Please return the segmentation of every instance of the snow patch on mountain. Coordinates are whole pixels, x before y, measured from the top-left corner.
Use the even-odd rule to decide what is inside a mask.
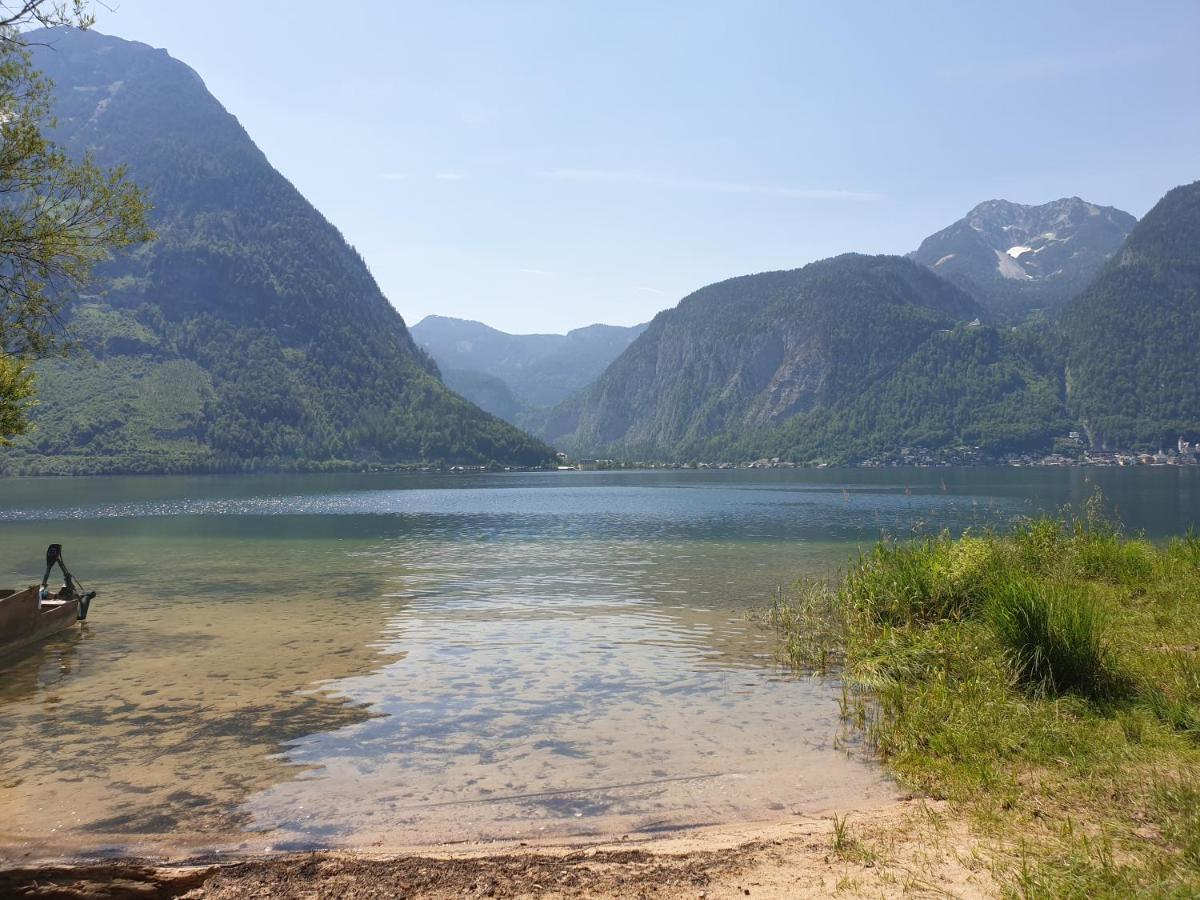
[[[1032,280],[1032,276],[1022,268],[1019,262],[1005,253],[995,249],[995,253],[997,260],[997,269],[1000,275],[1006,279],[1025,280]]]

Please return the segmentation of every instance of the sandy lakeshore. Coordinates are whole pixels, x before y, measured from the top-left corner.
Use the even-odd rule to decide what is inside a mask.
[[[808,896],[991,896],[997,891],[988,864],[964,824],[947,817],[941,803],[907,800],[847,815],[840,841],[833,816],[715,827],[656,837],[620,836],[615,839],[584,844],[484,844],[396,849],[391,851],[305,853],[216,862],[211,860],[127,861],[49,865],[0,872],[0,896],[102,900],[179,897],[212,900],[252,898],[572,897],[785,898]]]

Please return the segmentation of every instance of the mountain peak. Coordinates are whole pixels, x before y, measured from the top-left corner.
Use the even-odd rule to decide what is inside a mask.
[[[1125,239],[1137,220],[1131,215],[1113,207],[1100,206],[1075,196],[1036,205],[1019,204],[1005,199],[994,199],[978,204],[961,219],[924,240],[910,257],[957,283],[995,312],[1019,315],[1035,307],[1058,308],[1090,281]]]
[[[103,57],[115,54],[123,57],[126,63],[131,59],[137,59],[142,62],[161,65],[185,74],[198,85],[207,89],[201,76],[193,68],[170,54],[168,50],[138,41],[104,33],[93,28],[85,30],[66,26],[33,29],[26,34],[27,39],[38,48],[38,52],[63,53],[74,57],[74,64],[87,55]]]

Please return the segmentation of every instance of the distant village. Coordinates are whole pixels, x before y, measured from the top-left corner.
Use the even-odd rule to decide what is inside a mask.
[[[1015,467],[1116,466],[1200,466],[1200,441],[1191,442],[1180,437],[1174,446],[1154,452],[1089,448],[1080,432],[1074,431],[1055,440],[1051,452],[1025,452],[997,455],[986,453],[978,445],[939,449],[903,448],[863,460],[850,466],[865,468],[910,467],[937,467],[1003,465]],[[669,463],[602,459],[571,459],[565,454],[559,453],[559,471],[596,471],[626,469],[708,469],[723,470],[748,469],[826,468],[828,463],[802,464],[776,457],[745,461]]]
[[[1200,466],[1200,442],[1190,442],[1179,437],[1175,446],[1153,452],[1114,449],[1110,450],[1089,448],[1080,432],[1072,431],[1066,437],[1055,440],[1051,452],[1015,452],[997,456],[984,453],[979,447],[961,447],[943,450],[901,448],[895,455],[868,459],[859,464],[864,467],[913,466],[1006,465],[1016,467],[1099,466]]]

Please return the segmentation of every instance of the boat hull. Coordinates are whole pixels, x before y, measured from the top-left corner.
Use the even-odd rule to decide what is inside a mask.
[[[78,618],[79,604],[75,599],[65,601],[51,600],[39,604],[37,587],[30,587],[24,590],[13,592],[0,592],[0,657],[4,657],[74,625]]]

